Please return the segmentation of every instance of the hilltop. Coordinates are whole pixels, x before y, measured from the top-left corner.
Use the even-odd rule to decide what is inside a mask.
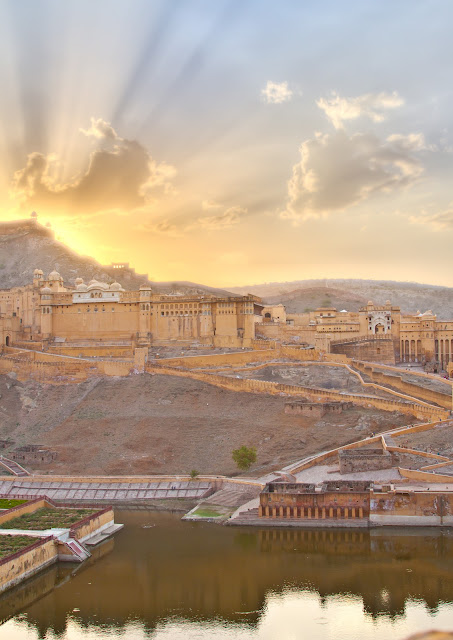
[[[164,293],[199,294],[211,293],[215,295],[231,295],[230,292],[186,281],[166,282],[156,282],[149,280],[147,275],[135,273],[133,269],[115,270],[108,266],[102,265],[91,257],[79,255],[61,242],[55,239],[54,232],[49,228],[43,226],[33,220],[22,220],[11,222],[0,222],[0,289],[7,289],[31,283],[34,268],[40,268],[47,274],[56,269],[63,277],[67,284],[72,285],[77,277],[81,277],[86,281],[93,279],[106,282],[118,281],[126,290],[135,290],[144,284],[149,284],[154,290]]]
[[[453,288],[407,282],[351,279],[325,279],[321,280],[304,280],[289,282],[260,284],[240,287],[233,287],[229,289],[238,294],[250,293],[262,297],[267,304],[284,304],[288,313],[301,313],[322,306],[333,306],[340,310],[357,311],[370,300],[377,304],[384,304],[389,299],[394,306],[400,306],[403,313],[414,313],[430,309],[437,315],[438,319],[444,320],[453,318]]]

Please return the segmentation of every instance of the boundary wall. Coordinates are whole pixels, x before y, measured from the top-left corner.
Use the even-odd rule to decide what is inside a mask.
[[[315,402],[323,402],[327,400],[342,401],[351,401],[358,406],[373,407],[387,411],[397,411],[416,416],[421,419],[429,417],[438,420],[446,419],[449,414],[443,409],[424,404],[418,404],[415,399],[405,402],[370,396],[363,396],[315,388],[293,386],[272,382],[228,377],[212,373],[173,369],[152,363],[148,363],[145,369],[148,373],[186,377],[205,382],[209,384],[234,391],[240,391],[252,393],[264,393],[276,395],[281,395],[285,394],[307,398]]]
[[[0,560],[0,593],[1,593],[37,573],[46,567],[58,561],[58,545],[55,539],[51,536],[33,542],[30,546]]]
[[[413,396],[419,397],[428,402],[433,402],[444,408],[452,410],[452,391],[451,387],[446,388],[447,393],[443,393],[438,391],[432,390],[417,384],[402,380],[401,376],[405,374],[403,371],[399,372],[394,370],[394,375],[390,375],[383,371],[376,371],[373,365],[368,363],[356,361],[352,365],[368,376],[374,381],[383,384],[387,384]]]

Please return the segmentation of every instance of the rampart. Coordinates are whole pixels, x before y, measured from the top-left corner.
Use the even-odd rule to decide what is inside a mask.
[[[405,374],[402,370],[400,374],[398,371],[392,372],[376,368],[371,364],[364,362],[354,362],[352,366],[364,373],[375,382],[382,385],[388,385],[393,387],[404,393],[420,398],[430,403],[434,403],[446,409],[452,410],[452,400],[451,389],[446,384],[446,394],[435,390],[403,380],[401,376]]]
[[[219,387],[235,391],[241,391],[255,393],[266,393],[276,395],[300,396],[315,402],[337,401],[350,402],[360,406],[373,407],[387,411],[400,411],[407,414],[416,416],[421,419],[426,418],[441,420],[448,418],[448,412],[442,409],[425,404],[418,404],[414,402],[405,402],[372,396],[350,394],[322,389],[280,384],[280,383],[250,379],[233,378],[209,373],[174,369],[153,363],[148,363],[145,368],[148,373],[156,373],[186,377],[203,381]]]

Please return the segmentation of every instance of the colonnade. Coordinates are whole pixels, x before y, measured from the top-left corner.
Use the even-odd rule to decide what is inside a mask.
[[[422,348],[420,339],[417,340],[414,339],[410,340],[401,340],[400,347],[400,358],[401,362],[420,362],[425,354]],[[434,340],[434,351],[433,355],[434,359],[440,363],[442,368],[445,368],[449,362],[453,360],[453,339],[444,338]]]
[[[260,505],[259,510],[259,517],[270,518],[316,519],[361,519],[368,516],[363,507],[299,507],[279,505]]]

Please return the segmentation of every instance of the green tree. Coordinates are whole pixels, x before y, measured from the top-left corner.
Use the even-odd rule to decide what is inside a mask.
[[[190,478],[193,480],[198,477],[199,473],[196,469],[192,469],[190,473]]]
[[[239,448],[232,451],[232,457],[238,468],[242,470],[247,470],[250,468],[251,464],[255,462],[257,456],[255,447],[247,447],[244,445]]]

